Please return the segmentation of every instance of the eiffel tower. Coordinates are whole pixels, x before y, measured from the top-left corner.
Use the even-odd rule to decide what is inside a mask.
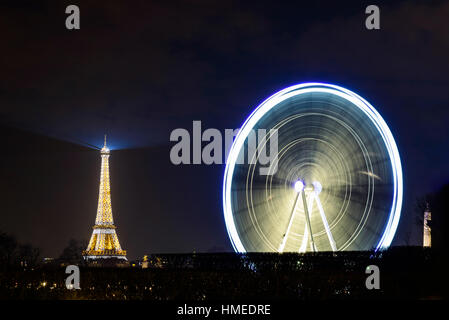
[[[92,235],[89,242],[87,249],[82,253],[85,260],[94,259],[117,258],[127,260],[126,255],[126,251],[122,250],[116,233],[116,227],[113,222],[110,188],[109,171],[109,159],[110,151],[106,145],[106,134],[103,148],[101,150],[101,171],[99,193],[97,213]]]

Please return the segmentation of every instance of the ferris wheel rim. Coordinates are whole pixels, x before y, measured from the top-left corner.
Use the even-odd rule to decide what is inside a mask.
[[[237,134],[226,159],[226,164],[223,181],[223,212],[228,235],[235,251],[243,253],[246,251],[238,234],[233,215],[231,203],[231,191],[232,179],[238,155],[242,147],[250,132],[262,117],[278,104],[292,97],[306,93],[315,92],[321,92],[334,94],[350,102],[364,112],[368,117],[380,135],[387,150],[393,177],[393,197],[390,211],[386,225],[376,246],[375,251],[389,247],[396,232],[399,223],[401,212],[403,193],[403,184],[402,169],[399,152],[393,136],[388,126],[383,118],[371,104],[363,98],[355,93],[343,87],[327,83],[313,82],[309,82],[290,86],[273,94],[256,107],[252,113],[247,117]]]

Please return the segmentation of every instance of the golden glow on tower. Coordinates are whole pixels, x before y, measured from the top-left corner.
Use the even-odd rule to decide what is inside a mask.
[[[117,258],[126,259],[126,251],[122,250],[116,233],[116,228],[113,221],[110,186],[109,167],[109,159],[110,151],[106,145],[106,135],[103,148],[101,150],[101,170],[99,191],[98,206],[97,213],[92,235],[87,248],[83,253],[83,255],[86,259],[105,258]]]

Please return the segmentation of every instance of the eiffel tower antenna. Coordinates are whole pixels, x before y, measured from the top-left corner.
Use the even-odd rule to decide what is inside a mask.
[[[102,258],[117,258],[127,260],[126,255],[126,251],[122,250],[116,232],[116,226],[114,225],[112,211],[110,186],[109,171],[109,161],[110,151],[106,145],[106,134],[103,148],[101,150],[101,169],[98,204],[97,213],[95,223],[92,234],[87,249],[83,251],[83,255],[86,260]]]

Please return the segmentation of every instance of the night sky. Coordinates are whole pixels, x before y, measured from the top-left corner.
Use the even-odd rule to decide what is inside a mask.
[[[113,212],[120,242],[130,258],[138,258],[148,253],[232,250],[227,234],[222,212],[221,193],[224,165],[174,166],[170,161],[170,132],[179,126],[192,131],[192,120],[201,120],[204,128],[238,128],[257,105],[276,91],[297,83],[315,81],[334,83],[356,92],[373,104],[388,124],[397,142],[403,165],[405,196],[401,220],[393,245],[421,244],[421,227],[416,224],[415,199],[436,190],[449,181],[449,1],[416,1],[376,2],[381,11],[381,30],[365,29],[365,7],[372,3],[356,1],[310,1],[306,5],[299,2],[237,1],[77,1],[2,1],[0,5],[0,130],[3,143],[0,160],[0,230],[17,236],[18,240],[41,248],[44,256],[58,257],[70,238],[89,240],[96,213],[100,167],[100,154],[93,146],[101,147],[106,132],[112,150],[110,161]],[[81,12],[81,30],[65,29],[65,6],[77,3]]]

